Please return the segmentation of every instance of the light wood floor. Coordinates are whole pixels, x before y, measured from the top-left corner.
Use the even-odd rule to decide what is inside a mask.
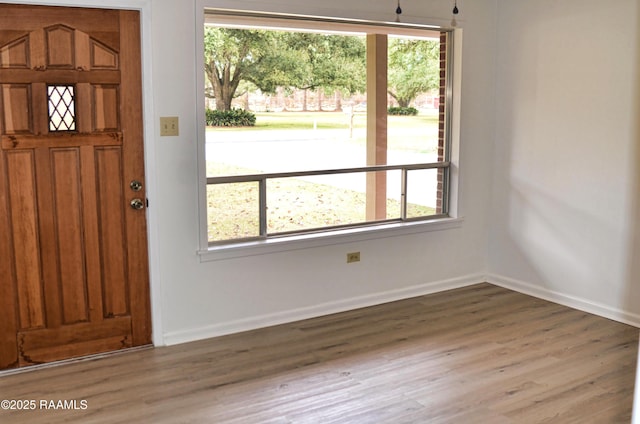
[[[638,339],[638,329],[486,284],[476,286],[250,332],[171,347],[151,349],[13,375],[0,377],[0,399],[38,400],[75,400],[88,402],[85,410],[0,411],[0,423],[239,423],[318,423],[491,423],[628,423],[631,415]]]

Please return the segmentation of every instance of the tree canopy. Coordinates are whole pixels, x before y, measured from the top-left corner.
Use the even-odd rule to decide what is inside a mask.
[[[216,98],[216,106],[218,110],[229,110],[241,82],[251,82],[264,91],[271,92],[279,85],[290,85],[304,73],[303,64],[291,49],[282,49],[281,37],[275,31],[205,27],[205,74],[211,89],[209,96]]]
[[[229,110],[234,97],[243,93],[238,91],[242,82],[250,82],[265,93],[274,93],[277,87],[308,89],[343,90],[351,93],[365,90],[365,50],[364,41],[358,37],[277,31],[205,27],[205,72],[210,91],[207,95],[216,99],[216,108],[220,110]]]
[[[243,94],[254,86],[266,93],[274,93],[278,87],[290,89],[337,91],[347,95],[366,91],[366,43],[363,36],[329,35],[316,33],[222,28],[205,26],[205,72],[208,85],[207,96],[216,100],[216,110],[230,110],[233,99]],[[420,94],[439,87],[439,45],[437,41],[391,38],[389,42],[388,69],[388,91],[401,107],[407,107]]]
[[[422,40],[398,38],[391,38],[389,42],[388,65],[388,92],[398,103],[400,107],[409,107],[411,102],[420,94],[439,87],[440,48],[439,42],[430,40]]]
[[[297,52],[307,65],[307,70],[302,81],[294,88],[305,89],[324,89],[325,91],[342,90],[349,93],[362,92],[366,91],[366,47],[363,37],[317,34],[319,33],[285,33],[284,37],[287,46]]]

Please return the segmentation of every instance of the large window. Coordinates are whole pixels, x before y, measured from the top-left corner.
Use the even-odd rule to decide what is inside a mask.
[[[449,216],[451,158],[450,154],[452,74],[451,31],[430,28],[381,26],[326,21],[231,15],[217,11],[206,14],[204,33],[204,82],[206,126],[205,135],[207,232],[209,245],[233,243],[386,224],[431,220]]]

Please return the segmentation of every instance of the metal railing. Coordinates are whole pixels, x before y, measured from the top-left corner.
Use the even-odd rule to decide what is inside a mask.
[[[441,169],[448,173],[450,166],[449,161],[416,164],[392,165],[381,165],[360,167],[288,172],[266,173],[210,177],[206,179],[208,185],[213,185],[254,182],[258,182],[259,212],[259,237],[242,238],[242,240],[253,239],[263,239],[269,236],[267,229],[267,181],[271,179],[330,175],[365,172],[364,173],[401,170],[400,187],[400,219],[385,220],[384,222],[395,221],[404,221],[433,218],[445,216],[447,212],[445,208],[438,214],[417,218],[407,218],[407,192],[408,172],[414,170]],[[303,233],[316,232],[320,230],[330,230],[343,227],[357,227],[371,225],[373,222],[354,223],[338,226],[326,226],[305,230],[300,230],[286,233]],[[447,206],[448,190],[448,177],[444,176],[442,191],[443,205]],[[224,242],[234,242],[240,239],[232,239],[213,242],[213,244]],[[280,236],[285,233],[276,233]],[[381,221],[375,221],[377,225]]]

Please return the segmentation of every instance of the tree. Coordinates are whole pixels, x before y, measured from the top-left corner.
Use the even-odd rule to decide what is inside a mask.
[[[366,91],[366,45],[363,37],[353,36],[330,35],[315,33],[288,33],[285,37],[288,46],[298,52],[307,65],[307,72],[295,88],[306,90],[316,90],[320,93],[318,97],[320,102],[322,91],[327,92],[341,91],[346,94]]]
[[[333,91],[342,90],[352,93],[365,90],[365,43],[361,37],[316,34],[266,30],[253,30],[207,27],[205,29],[205,71],[207,83],[207,96],[216,98],[216,108],[220,110],[230,110],[233,98],[243,94],[241,83],[251,83],[266,93],[274,93],[278,87]]]
[[[297,52],[286,47],[282,41],[282,33],[277,31],[233,29],[229,28],[217,28],[206,26],[205,31],[205,73],[209,88],[208,97],[215,97],[217,110],[230,110],[232,101],[238,94],[242,95],[244,91],[238,93],[238,88],[242,82],[250,82],[265,92],[273,93],[278,86],[295,84],[306,72]]]
[[[440,82],[439,69],[440,46],[438,41],[395,38],[389,38],[388,67],[388,92],[398,103],[400,107],[409,107],[411,103],[420,94],[438,88]]]
[[[288,33],[287,42],[290,47],[300,52],[307,62],[309,67],[308,72],[301,86],[296,88],[313,90],[320,88],[330,91],[334,89],[343,89],[350,92],[364,91],[366,87],[366,78],[365,74],[366,66],[366,47],[363,37],[353,36],[329,35],[314,33]]]

